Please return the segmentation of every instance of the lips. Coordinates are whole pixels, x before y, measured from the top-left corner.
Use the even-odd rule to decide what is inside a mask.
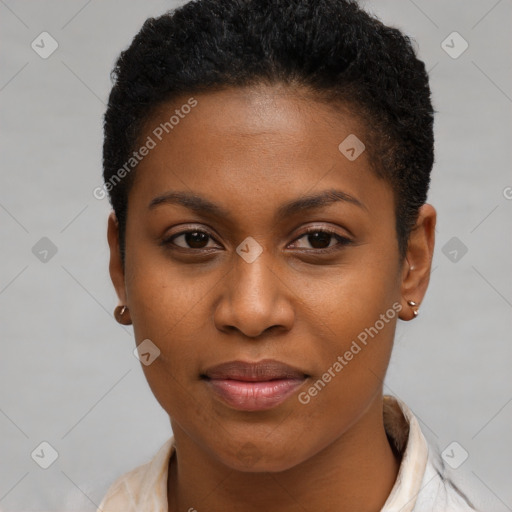
[[[201,376],[215,396],[229,406],[238,410],[253,411],[271,409],[281,404],[301,386],[309,376],[302,371],[296,368],[278,361],[268,359],[255,363],[240,361],[230,361],[207,369]]]

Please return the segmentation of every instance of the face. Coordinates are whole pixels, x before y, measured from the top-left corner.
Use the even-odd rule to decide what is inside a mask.
[[[234,469],[261,471],[276,471],[290,468],[314,456],[358,424],[382,393],[382,384],[391,352],[396,322],[408,299],[421,300],[424,288],[411,284],[410,260],[401,264],[398,251],[392,188],[371,171],[368,151],[354,159],[350,148],[340,151],[339,144],[353,134],[365,143],[365,129],[356,116],[342,113],[285,88],[263,86],[196,95],[162,106],[147,124],[140,141],[154,140],[155,145],[139,163],[129,197],[126,232],[126,258],[124,271],[119,260],[115,219],[110,218],[111,274],[121,301],[128,306],[137,344],[149,339],[161,354],[143,369],[154,395],[169,415],[175,436],[188,439],[216,460]],[[179,113],[168,133],[161,127],[178,109]]]

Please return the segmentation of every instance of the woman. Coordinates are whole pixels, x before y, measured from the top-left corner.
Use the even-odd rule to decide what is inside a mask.
[[[133,324],[139,358],[153,394],[169,415],[173,436],[149,463],[126,474],[112,485],[99,508],[105,511],[291,511],[300,510],[415,511],[474,511],[469,499],[449,480],[440,459],[429,449],[416,418],[402,401],[382,394],[397,321],[415,319],[429,283],[437,212],[426,201],[433,161],[433,111],[425,66],[416,56],[407,37],[366,14],[355,2],[343,0],[198,0],[146,23],[116,64],[113,87],[105,117],[104,178],[114,211],[109,217],[110,273],[121,304],[114,313],[120,324]]]

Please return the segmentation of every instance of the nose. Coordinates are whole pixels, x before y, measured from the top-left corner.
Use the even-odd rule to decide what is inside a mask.
[[[268,253],[264,252],[251,264],[236,254],[234,266],[219,286],[220,297],[218,298],[214,314],[214,319],[217,329],[227,333],[237,331],[249,338],[260,338],[271,331],[280,332],[290,330],[294,322],[293,292],[275,266],[271,268]]]

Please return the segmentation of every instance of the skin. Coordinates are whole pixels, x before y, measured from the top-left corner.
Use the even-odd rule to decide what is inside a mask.
[[[406,300],[421,302],[428,286],[434,243],[436,212],[431,205],[422,206],[404,260],[400,260],[395,227],[394,202],[392,187],[371,171],[368,150],[351,162],[337,148],[350,133],[365,141],[364,125],[346,108],[342,112],[282,86],[259,86],[195,95],[198,105],[138,164],[134,186],[130,189],[126,234],[126,259],[124,269],[119,254],[118,227],[114,213],[109,217],[110,273],[121,304],[128,306],[123,320],[133,323],[136,343],[150,338],[162,353],[151,365],[141,367],[156,398],[169,415],[176,444],[176,456],[170,460],[168,481],[169,511],[206,510],[210,512],[229,510],[260,511],[339,510],[380,511],[396,480],[399,465],[385,435],[382,413],[383,382],[391,353],[398,314],[307,404],[299,403],[298,394],[309,389],[350,346],[353,340],[397,302],[401,305],[400,319],[411,320],[414,312]],[[237,411],[218,400],[199,376],[207,368],[229,360],[259,361],[270,357],[294,366],[310,376],[299,390],[278,407],[265,411]],[[357,199],[363,207],[343,200],[275,219],[275,212],[283,203],[334,188]],[[229,211],[229,218],[193,211],[179,204],[162,204],[150,210],[150,201],[169,191],[194,192]],[[189,99],[185,97],[162,106],[145,127],[141,140]],[[254,262],[248,264],[235,250],[250,235],[264,250]],[[331,229],[352,242],[342,245],[334,236],[318,242],[305,234],[306,228]],[[174,238],[174,247],[168,237],[188,231],[206,231],[212,238]],[[252,459],[241,456],[249,450]]]

